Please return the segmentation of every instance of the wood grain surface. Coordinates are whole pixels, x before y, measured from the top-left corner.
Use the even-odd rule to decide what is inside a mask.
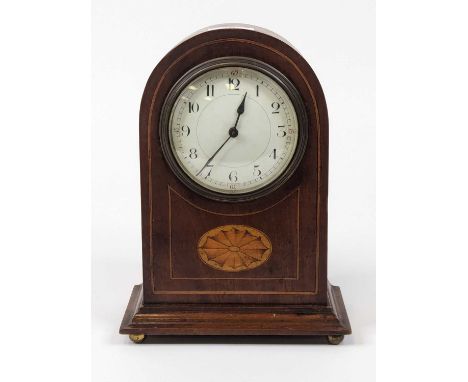
[[[168,53],[153,70],[145,87],[140,110],[140,148],[143,268],[143,285],[135,287],[121,327],[121,333],[168,334],[349,334],[350,328],[339,288],[329,287],[327,276],[328,125],[327,107],[320,83],[306,60],[282,38],[261,29],[228,26],[203,31],[188,38]],[[161,110],[169,91],[181,76],[196,65],[220,57],[246,57],[262,61],[282,72],[297,90],[303,102],[308,135],[304,156],[292,176],[274,192],[254,200],[230,203],[210,199],[193,191],[176,177],[163,156],[160,132]],[[247,249],[242,241],[247,235],[257,247]]]

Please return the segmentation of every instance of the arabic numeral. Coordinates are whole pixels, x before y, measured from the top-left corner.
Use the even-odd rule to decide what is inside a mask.
[[[208,179],[206,178],[210,177],[212,170],[214,166],[215,165],[208,165],[205,167],[209,169],[209,170],[207,174],[204,178],[204,179]]]
[[[198,103],[194,102],[196,103],[189,102],[188,105],[188,109],[189,113],[191,113],[198,112],[200,108]]]
[[[181,135],[184,136],[184,135],[188,137],[190,135],[190,131],[191,131],[189,126],[185,125],[184,124],[181,128]]]
[[[283,138],[281,137],[285,137],[287,134],[285,128],[285,126],[283,125],[279,125],[278,128],[281,129],[277,132],[277,136]]]
[[[277,102],[273,102],[271,105],[271,106],[273,109],[272,114],[279,114],[280,104]]]
[[[229,180],[232,182],[237,182],[238,180],[237,171],[232,171],[229,175]]]
[[[229,90],[234,90],[239,91],[240,81],[239,79],[235,78],[229,78],[228,81],[228,86]]]
[[[259,168],[259,165],[254,165],[254,168],[253,175],[256,177],[260,176],[262,172],[261,171]]]
[[[197,153],[197,149],[195,148],[191,148],[189,151],[189,155],[190,159],[196,159],[198,157]]]

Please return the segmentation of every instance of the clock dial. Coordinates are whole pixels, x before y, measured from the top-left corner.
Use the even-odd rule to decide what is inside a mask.
[[[172,152],[179,166],[190,179],[205,189],[224,194],[243,194],[255,191],[269,185],[282,175],[294,157],[298,143],[299,127],[295,109],[292,101],[281,85],[271,77],[264,73],[248,67],[228,66],[210,70],[188,82],[182,89],[173,104],[167,131]]]

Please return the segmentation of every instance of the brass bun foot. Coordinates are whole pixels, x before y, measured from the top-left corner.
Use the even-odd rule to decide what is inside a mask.
[[[328,343],[332,345],[336,345],[340,344],[343,340],[344,339],[344,335],[328,335],[327,338]]]
[[[146,336],[143,334],[129,334],[129,339],[135,343],[142,343],[144,340]]]

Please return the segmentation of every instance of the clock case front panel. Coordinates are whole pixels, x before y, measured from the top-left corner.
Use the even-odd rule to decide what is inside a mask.
[[[199,303],[236,304],[328,304],[327,255],[328,120],[325,101],[321,87],[311,68],[291,46],[274,36],[256,31],[240,29],[219,29],[201,33],[180,44],[165,56],[150,76],[142,100],[140,118],[140,141],[143,251],[143,304]],[[274,67],[286,76],[298,91],[305,106],[308,134],[308,138],[304,156],[292,176],[276,191],[255,200],[235,203],[211,200],[194,192],[176,177],[163,155],[159,126],[162,107],[171,87],[188,71],[201,63],[221,57],[243,57],[256,59]],[[236,272],[227,272],[210,267],[200,260],[197,251],[198,240],[209,230],[224,225],[241,225],[250,226],[265,233],[271,239],[272,253],[267,262],[253,269]]]

